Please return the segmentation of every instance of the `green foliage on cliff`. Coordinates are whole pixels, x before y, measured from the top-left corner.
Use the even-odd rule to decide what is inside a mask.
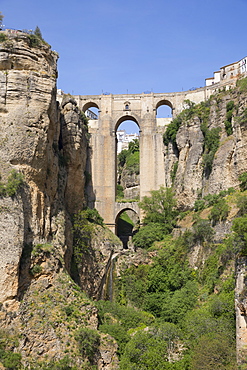
[[[225,199],[221,199],[215,204],[211,210],[209,217],[213,224],[214,226],[217,222],[221,221],[226,220],[227,217],[229,213],[229,207]]]
[[[73,220],[73,250],[74,250],[73,254],[76,264],[82,264],[83,254],[88,253],[90,249],[91,238],[94,231],[94,224],[103,226],[103,220],[96,209],[91,209],[87,208],[87,209],[80,211],[74,215]]]
[[[15,352],[14,353],[12,349],[13,345],[17,345],[18,343],[18,336],[16,335],[11,334],[6,331],[1,330],[0,333],[0,368],[2,363],[5,369],[10,370],[15,370],[22,369],[21,359],[22,357],[20,353]]]
[[[15,170],[12,170],[9,175],[6,183],[0,182],[0,197],[4,197],[8,196],[13,197],[17,194],[24,182],[23,179],[23,175]]]
[[[247,172],[244,172],[239,176],[238,180],[239,178],[240,183],[240,187],[241,191],[247,190]]]
[[[226,115],[225,128],[227,135],[227,136],[232,135],[233,132],[232,123],[233,109],[234,111],[235,106],[233,101],[229,101],[226,106]]]
[[[176,203],[172,189],[168,188],[160,187],[160,189],[151,191],[151,196],[145,196],[139,204],[140,208],[146,213],[143,219],[143,223],[145,224],[133,238],[133,242],[136,247],[147,248],[151,247],[154,242],[162,240],[163,236],[170,233],[175,225],[176,221],[176,217],[178,213],[176,209]]]
[[[204,171],[207,177],[210,173],[211,173],[212,169],[213,162],[215,154],[217,151],[219,147],[220,141],[220,136],[219,134],[222,128],[218,127],[210,129],[209,129],[205,123],[201,125],[201,129],[203,133],[204,137],[204,146],[203,161]]]
[[[246,92],[247,90],[247,77],[240,79],[237,80],[237,87],[241,90],[239,91]]]
[[[210,111],[210,100],[205,102],[201,102],[201,103],[197,105],[189,100],[185,100],[184,102],[187,108],[184,109],[181,113],[177,115],[167,127],[165,132],[163,136],[163,139],[164,145],[168,146],[169,142],[170,142],[175,145],[176,145],[176,136],[179,129],[182,124],[184,124],[190,120],[194,117],[198,117],[200,121],[200,122],[205,124],[207,123]]]
[[[3,33],[0,32],[0,43],[6,41],[7,40],[7,36]]]
[[[79,349],[83,357],[89,358],[88,359],[91,364],[95,363],[95,356],[99,350],[100,341],[100,337],[98,332],[96,330],[88,328],[81,327],[77,332],[75,336],[75,338],[79,344]]]
[[[50,47],[50,45],[43,39],[41,31],[39,27],[37,25],[33,33],[32,30],[28,35],[30,47],[33,48],[39,48],[42,44],[46,45]]]

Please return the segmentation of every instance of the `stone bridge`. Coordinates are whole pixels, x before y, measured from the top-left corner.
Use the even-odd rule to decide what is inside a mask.
[[[171,120],[171,118],[157,118],[156,113],[158,108],[163,105],[170,106],[173,118],[184,109],[184,101],[188,99],[196,103],[206,100],[215,90],[214,86],[209,86],[191,91],[172,93],[157,93],[127,94],[119,95],[107,94],[87,96],[74,96],[80,109],[85,112],[89,109],[94,107],[98,109],[97,119],[89,119],[89,131],[91,135],[90,150],[90,157],[87,170],[92,175],[92,181],[87,191],[88,195],[89,206],[96,208],[110,229],[114,232],[117,218],[124,208],[131,209],[140,215],[139,211],[134,203],[129,204],[125,203],[120,205],[115,202],[116,198],[117,164],[117,143],[116,132],[120,124],[127,120],[132,120],[138,125],[140,134],[140,198],[149,194],[150,190],[157,190],[160,186],[165,184],[164,153],[163,136],[166,126]]]
[[[131,210],[135,212],[138,216],[140,219],[140,209],[138,205],[138,202],[115,202],[115,219],[116,221],[120,214],[126,210]]]

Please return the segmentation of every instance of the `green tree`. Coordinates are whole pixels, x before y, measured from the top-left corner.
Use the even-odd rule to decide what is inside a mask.
[[[237,197],[236,204],[238,208],[239,206],[239,215],[243,216],[243,215],[247,213],[247,195],[238,195]]]
[[[232,229],[235,233],[233,242],[238,246],[238,250],[237,251],[246,256],[247,254],[247,214],[244,215],[244,216],[234,219],[233,222]]]
[[[171,188],[160,187],[160,190],[152,190],[150,196],[145,196],[139,204],[140,208],[145,211],[144,223],[147,224],[151,222],[161,224],[165,227],[166,233],[170,232],[175,224],[175,219],[178,213],[175,207],[176,205],[176,201],[174,197],[174,194]]]
[[[201,219],[198,221],[193,225],[194,241],[199,243],[201,244],[204,242],[212,242],[214,234],[214,230],[213,229],[210,225],[210,222],[206,220]]]
[[[240,187],[241,191],[243,191],[247,189],[247,172],[243,172],[239,177],[238,180],[239,178],[240,183]]]
[[[4,14],[3,16],[2,12],[0,12],[0,30],[3,26],[3,22]]]
[[[120,369],[125,370],[154,370],[152,369],[162,370],[167,369],[168,362],[167,361],[167,346],[165,342],[157,335],[155,335],[151,332],[138,331],[127,344],[123,355],[120,362]]]
[[[123,167],[126,162],[127,154],[128,156],[128,151],[127,149],[123,149],[118,155],[118,162],[119,166]]]
[[[159,241],[163,239],[165,233],[168,233],[169,231],[165,229],[162,225],[158,223],[150,222],[150,223],[140,228],[138,232],[134,235],[133,240],[134,246],[137,248],[143,248],[147,249],[150,248],[155,241]]]
[[[137,139],[132,140],[131,142],[129,142],[128,146],[128,150],[131,154],[132,153],[139,151],[139,140]]]
[[[42,34],[40,29],[37,25],[34,32],[34,35],[38,37],[39,39],[43,40]]]
[[[75,336],[75,338],[79,344],[80,351],[83,357],[87,357],[91,364],[92,363],[94,362],[95,356],[99,348],[100,342],[100,336],[98,332],[96,330],[84,327],[83,327],[78,330],[78,331]]]
[[[230,341],[228,337],[221,334],[210,333],[202,336],[199,340],[194,349],[194,353],[192,359],[192,370],[232,370],[237,369],[236,362],[234,345]]]
[[[225,199],[221,199],[215,204],[211,210],[209,217],[209,218],[212,222],[213,225],[217,225],[215,224],[220,221],[226,220],[227,217],[229,212],[229,207]]]

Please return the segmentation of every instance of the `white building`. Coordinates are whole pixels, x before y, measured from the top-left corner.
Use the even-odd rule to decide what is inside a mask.
[[[220,82],[235,80],[240,77],[246,75],[247,71],[247,56],[239,61],[225,66],[221,67],[219,71],[215,72],[214,73],[214,77],[208,78],[205,80],[206,84],[206,86],[210,86]]]
[[[128,149],[128,146],[129,142],[133,141],[134,139],[138,139],[139,141],[139,135],[136,133],[131,134],[127,134],[125,130],[120,130],[116,132],[117,138],[117,154],[118,154],[124,149]]]

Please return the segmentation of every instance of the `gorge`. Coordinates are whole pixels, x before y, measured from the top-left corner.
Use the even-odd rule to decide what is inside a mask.
[[[170,94],[138,94],[118,96],[73,96],[57,92],[56,84],[58,56],[42,38],[20,31],[6,30],[0,32],[0,246],[0,369],[152,369],[215,369],[247,369],[246,241],[245,220],[247,157],[247,86],[246,73],[230,75],[228,79],[195,91]],[[176,210],[171,221],[172,233],[157,225],[157,220],[148,222],[142,207],[139,216],[147,228],[150,223],[157,237],[162,229],[162,236],[149,246],[139,240],[135,249],[124,249],[120,240],[114,235],[116,219],[122,211],[135,206],[123,202],[120,207],[116,201],[116,128],[126,117],[138,123],[141,130],[140,147],[140,191],[141,201],[152,194],[158,197],[161,189],[171,188],[176,200]],[[161,103],[175,108],[172,120],[158,123],[154,112]],[[101,110],[99,121],[87,119],[84,112],[94,105]],[[215,362],[204,367],[213,351],[211,344],[216,348]],[[144,346],[143,352],[139,353],[140,346]]]

